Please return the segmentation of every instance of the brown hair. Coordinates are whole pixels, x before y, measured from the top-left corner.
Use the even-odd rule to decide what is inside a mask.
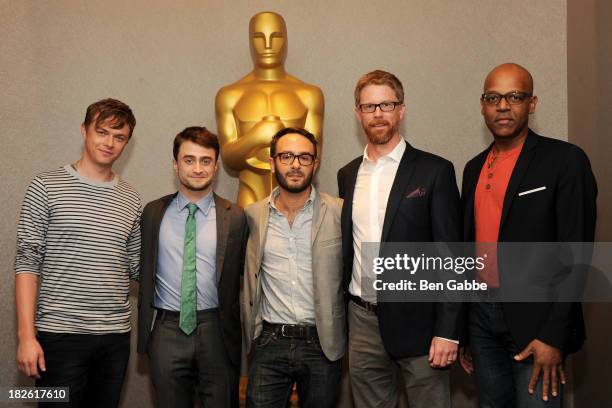
[[[404,92],[402,84],[398,78],[391,73],[381,70],[374,70],[362,76],[358,81],[356,85],[354,94],[356,107],[360,104],[360,94],[363,88],[364,88],[368,85],[385,85],[391,88],[394,92],[400,104],[404,102]]]
[[[107,98],[93,103],[88,106],[83,124],[86,128],[95,121],[95,126],[98,126],[108,120],[112,120],[110,126],[114,129],[120,129],[127,124],[130,129],[129,136],[130,138],[136,125],[136,120],[130,107],[126,104],[118,100],[110,98]]]
[[[196,126],[188,127],[176,135],[173,144],[173,156],[176,161],[178,158],[178,154],[181,144],[186,141],[190,141],[203,147],[207,148],[211,148],[215,150],[215,158],[218,159],[220,149],[219,144],[218,137],[204,127]]]

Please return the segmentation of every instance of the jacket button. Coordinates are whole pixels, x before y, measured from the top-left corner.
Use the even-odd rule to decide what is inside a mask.
[[[256,279],[258,278],[258,274],[256,272],[255,275],[254,275]]]
[[[251,301],[249,302],[250,306],[253,306],[253,302]]]

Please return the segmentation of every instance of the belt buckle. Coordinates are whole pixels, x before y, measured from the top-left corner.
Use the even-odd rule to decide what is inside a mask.
[[[288,326],[284,324],[282,325],[281,326],[281,336],[283,337],[287,337],[289,336],[285,335],[285,327]]]

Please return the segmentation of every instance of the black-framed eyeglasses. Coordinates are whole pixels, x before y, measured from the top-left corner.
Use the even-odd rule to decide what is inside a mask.
[[[279,152],[274,157],[279,159],[280,162],[285,165],[292,165],[297,157],[299,164],[305,166],[309,166],[313,164],[315,160],[315,155],[308,153],[295,154],[291,152]]]
[[[514,91],[504,94],[500,94],[495,92],[485,93],[481,94],[481,99],[485,104],[490,105],[498,105],[502,99],[506,100],[508,104],[513,105],[518,105],[523,103],[526,99],[531,97],[532,93],[520,91]]]
[[[395,110],[396,106],[404,104],[401,102],[390,102],[387,101],[376,104],[370,103],[362,104],[358,105],[359,110],[363,113],[374,113],[377,107],[383,112],[390,112]]]

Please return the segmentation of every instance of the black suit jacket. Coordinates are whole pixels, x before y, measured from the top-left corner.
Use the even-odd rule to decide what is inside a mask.
[[[530,129],[510,179],[504,199],[498,242],[592,242],[594,238],[597,187],[588,158],[580,148],[567,142],[539,136]],[[504,303],[503,308],[507,323],[517,345],[522,349],[535,338],[569,353],[577,350],[582,346],[585,336],[581,305],[576,303]],[[462,195],[464,218],[464,241],[470,242],[475,240],[474,211],[474,196],[480,173],[492,145],[466,164],[463,176]],[[540,188],[547,188],[530,194],[519,196],[519,193]],[[503,277],[503,262],[501,252],[499,257],[500,273]],[[530,269],[529,264],[524,269]]]
[[[240,366],[241,344],[240,305],[239,299],[240,279],[244,264],[244,252],[247,232],[246,221],[243,210],[236,205],[214,194],[215,201],[217,236],[216,269],[220,319],[224,344],[232,361],[236,366]],[[140,282],[138,302],[139,313],[137,351],[144,354],[147,350],[154,316],[156,311],[153,306],[157,263],[157,254],[159,233],[162,219],[166,210],[177,193],[158,199],[147,204],[144,209],[141,222],[142,240]],[[177,265],[178,274],[182,269],[182,265]]]
[[[386,209],[382,233],[381,242],[456,242],[461,241],[460,200],[452,163],[440,157],[414,148],[407,143],[390,192]],[[450,339],[459,339],[458,318],[460,305],[449,303],[394,303],[378,302],[378,318],[381,337],[388,353],[395,358],[413,357],[428,354],[432,338],[438,336]],[[358,157],[338,171],[339,196],[344,199],[342,214],[343,251],[345,286],[346,292],[351,279],[354,253],[353,244],[353,228],[352,215],[354,190],[357,176],[363,157]],[[406,197],[418,189],[422,189],[418,197]]]

